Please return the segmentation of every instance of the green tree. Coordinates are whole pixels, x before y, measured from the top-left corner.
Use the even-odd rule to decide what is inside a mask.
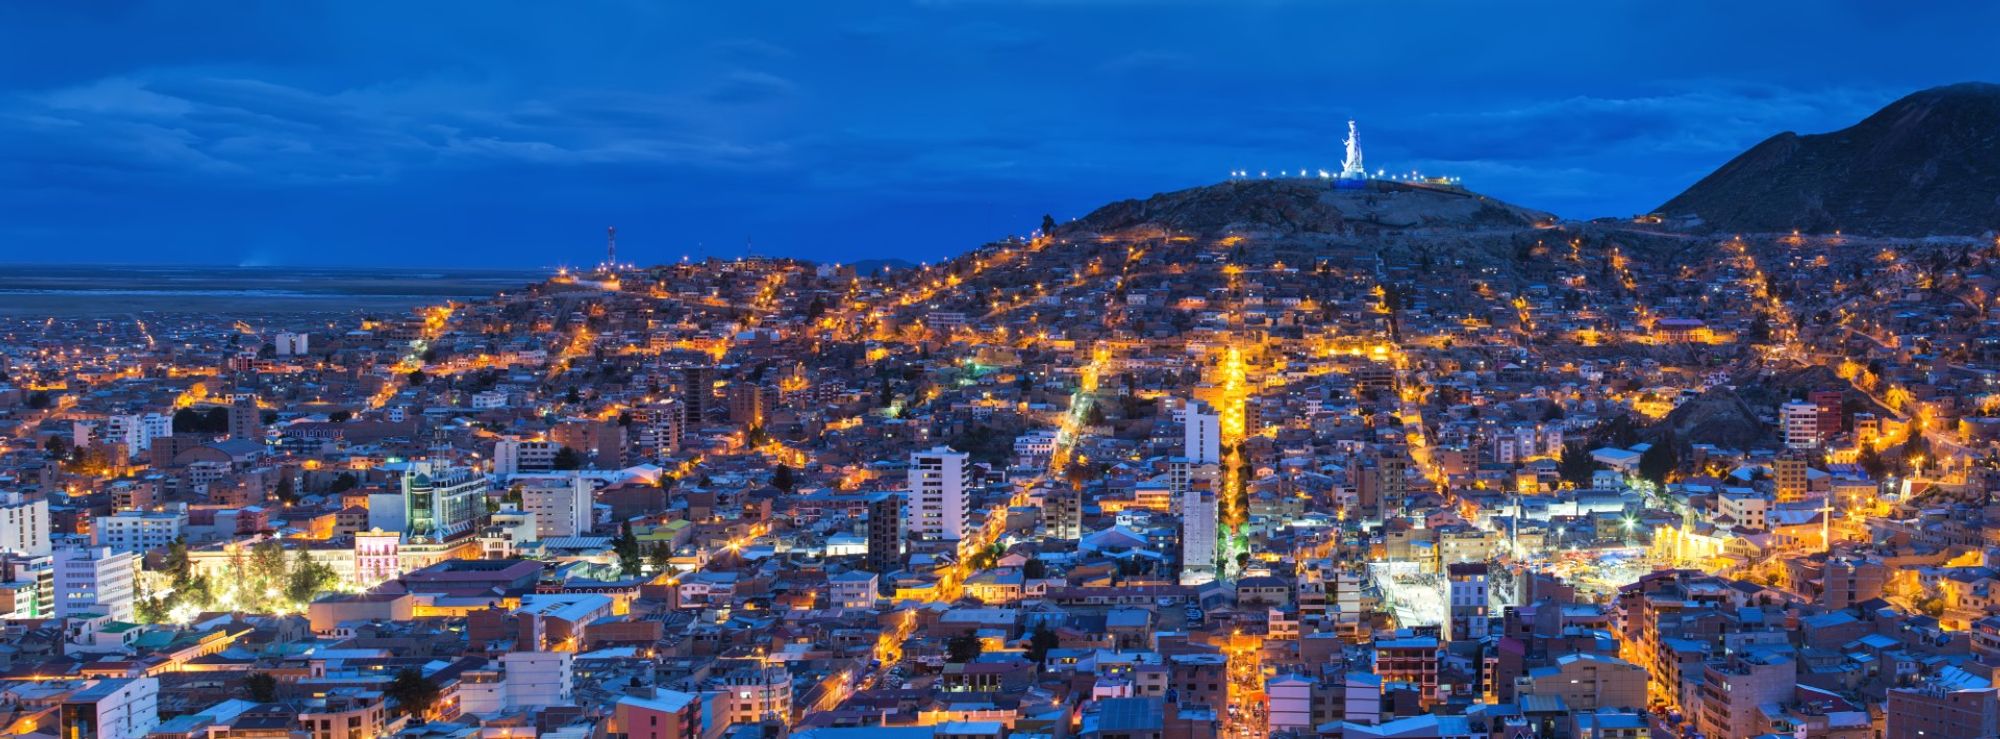
[[[268,703],[276,701],[278,685],[276,678],[267,672],[252,672],[244,678],[244,688],[248,697],[252,702],[261,703]]]
[[[1049,651],[1059,646],[1060,642],[1058,634],[1044,623],[1040,623],[1036,627],[1030,638],[1026,654],[1028,658],[1040,667],[1045,667]]]
[[[170,543],[163,559],[163,568],[177,589],[186,586],[192,574],[192,564],[187,545],[185,536],[180,536]]]
[[[665,571],[671,565],[672,551],[666,542],[662,541],[654,543],[648,555],[648,562],[655,572]]]
[[[781,464],[776,466],[772,473],[771,482],[772,487],[785,492],[792,492],[795,487],[794,473],[789,466]]]
[[[614,540],[614,553],[616,554],[621,572],[627,577],[636,577],[641,573],[644,563],[639,544],[632,529],[631,522],[628,520],[621,523],[620,535]]]
[[[1579,487],[1587,487],[1591,482],[1598,465],[1582,444],[1569,444],[1564,447],[1559,462],[1559,473],[1562,479],[1572,483]]]
[[[583,467],[583,458],[580,452],[565,445],[555,453],[552,462],[552,468],[556,470],[577,470]]]
[[[427,679],[417,667],[404,667],[383,689],[384,695],[395,702],[397,713],[409,716],[420,723],[426,718],[440,694],[439,686]]]
[[[273,494],[278,501],[287,504],[295,502],[298,497],[292,475],[288,473],[281,473]]]
[[[1675,438],[1670,434],[1652,444],[1641,456],[1638,465],[1641,476],[1664,489],[1667,476],[1677,467],[1679,462]]]
[[[331,567],[313,560],[305,549],[297,551],[293,566],[287,577],[284,592],[286,598],[294,604],[305,604],[310,602],[337,582],[339,577]]]
[[[972,634],[962,634],[950,638],[946,644],[948,656],[947,661],[953,663],[969,663],[978,657],[983,651],[983,646],[978,637]]]
[[[1048,576],[1048,568],[1046,563],[1038,558],[1034,558],[1028,560],[1023,567],[1023,576],[1029,579],[1041,579]]]
[[[333,480],[328,489],[330,493],[337,494],[343,493],[358,486],[359,480],[357,476],[351,472],[342,472]]]

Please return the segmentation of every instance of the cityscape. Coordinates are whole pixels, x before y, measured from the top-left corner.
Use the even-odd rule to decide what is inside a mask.
[[[696,251],[593,221],[528,269],[466,244],[450,270],[414,270],[379,245],[379,269],[21,264],[0,278],[0,724],[7,736],[59,739],[1687,739],[1975,739],[2000,736],[2000,182],[2000,84],[1959,83],[1910,89],[1823,134],[1770,131],[1635,215],[1567,217],[1486,194],[1487,176],[1374,153],[1424,149],[1360,115],[1313,122],[1315,142],[1283,163],[1208,161],[1208,182],[1043,216],[936,260],[829,244],[812,252]]]

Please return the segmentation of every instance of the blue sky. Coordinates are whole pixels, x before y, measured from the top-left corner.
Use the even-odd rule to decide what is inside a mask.
[[[1035,225],[1045,211],[1066,219],[1113,200],[1203,184],[1237,168],[1336,167],[1346,118],[1358,118],[1371,167],[1460,175],[1472,189],[1570,217],[1621,215],[1648,210],[1741,150],[1778,131],[1818,132],[1842,127],[1911,90],[1966,80],[2000,81],[2000,61],[1983,50],[2000,12],[1993,4],[1842,2],[1601,3],[1362,1],[921,0],[913,2],[176,2],[10,3],[0,6],[0,261],[242,264],[540,266],[593,262],[606,224],[620,227],[622,253],[640,262],[755,252],[836,261],[884,257],[932,260]]]

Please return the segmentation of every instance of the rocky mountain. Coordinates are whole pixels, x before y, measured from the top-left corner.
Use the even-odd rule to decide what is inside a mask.
[[[1921,91],[1900,99],[1849,128],[1825,134],[1781,133],[1751,148],[1656,209],[1670,218],[1687,218],[1698,228],[1724,232],[1757,233],[1798,230],[1903,237],[1980,234],[2000,227],[2000,84],[1966,83]]]
[[[1552,216],[1460,189],[1384,181],[1357,183],[1307,179],[1261,179],[1232,181],[1112,203],[1058,229],[1059,233],[1123,234],[1142,230],[1167,230],[1186,235],[1290,236],[1312,234],[1345,236],[1440,229],[1461,230],[1526,228],[1555,220]]]

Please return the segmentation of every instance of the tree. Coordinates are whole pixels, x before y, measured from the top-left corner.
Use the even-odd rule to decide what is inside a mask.
[[[293,567],[288,575],[285,586],[285,595],[292,603],[305,604],[311,601],[338,581],[338,575],[331,567],[313,560],[305,549],[301,549],[297,553]]]
[[[329,486],[329,492],[335,494],[343,493],[359,485],[359,478],[351,472],[341,472]]]
[[[583,465],[583,458],[580,452],[565,445],[554,454],[551,467],[555,470],[579,470]]]
[[[1025,578],[1032,579],[1040,579],[1048,577],[1048,568],[1046,563],[1038,558],[1034,558],[1028,560],[1023,567],[1023,574]]]
[[[1584,487],[1591,484],[1597,464],[1582,444],[1569,444],[1564,447],[1559,464],[1559,472],[1562,479],[1572,483],[1579,487]]]
[[[350,410],[343,409],[337,410],[329,414],[329,421],[333,423],[344,423],[352,419],[354,413]]]
[[[1664,488],[1667,476],[1678,466],[1678,453],[1675,448],[1676,440],[1670,435],[1654,443],[1641,455],[1638,466],[1641,476],[1658,486]]]
[[[291,474],[281,474],[273,494],[276,499],[287,504],[294,502],[298,497]]]
[[[1028,658],[1033,661],[1039,666],[1045,666],[1048,652],[1060,645],[1059,635],[1044,623],[1038,623],[1030,638],[1029,645],[1026,651]]]
[[[951,637],[946,644],[948,656],[947,661],[951,663],[969,663],[978,657],[983,651],[983,645],[977,636],[969,633]]]
[[[789,466],[781,464],[776,466],[773,472],[770,483],[772,487],[785,492],[792,492],[795,486],[794,473]]]
[[[176,589],[180,589],[186,585],[192,576],[192,564],[187,545],[185,535],[177,538],[169,544],[163,562],[163,569],[169,576]]]
[[[640,548],[630,522],[630,520],[622,522],[619,536],[614,540],[614,552],[617,556],[621,572],[628,577],[638,576],[642,570],[643,563]]]
[[[428,680],[417,667],[405,667],[383,688],[384,695],[396,703],[398,713],[409,716],[421,723],[427,715],[439,696],[439,687]]]
[[[1044,214],[1040,230],[1045,237],[1051,235],[1057,226],[1055,219],[1049,214]]]
[[[422,370],[412,370],[406,377],[408,384],[412,386],[418,386],[422,385],[427,381],[428,377]]]
[[[269,703],[276,700],[278,684],[276,678],[267,672],[253,672],[245,677],[244,688],[250,700],[257,703]]]
[[[51,436],[44,442],[43,447],[50,457],[56,459],[62,459],[69,456],[69,445],[66,439],[60,436]]]
[[[648,555],[648,563],[655,572],[664,571],[671,565],[672,551],[666,542],[662,541],[654,544]]]

